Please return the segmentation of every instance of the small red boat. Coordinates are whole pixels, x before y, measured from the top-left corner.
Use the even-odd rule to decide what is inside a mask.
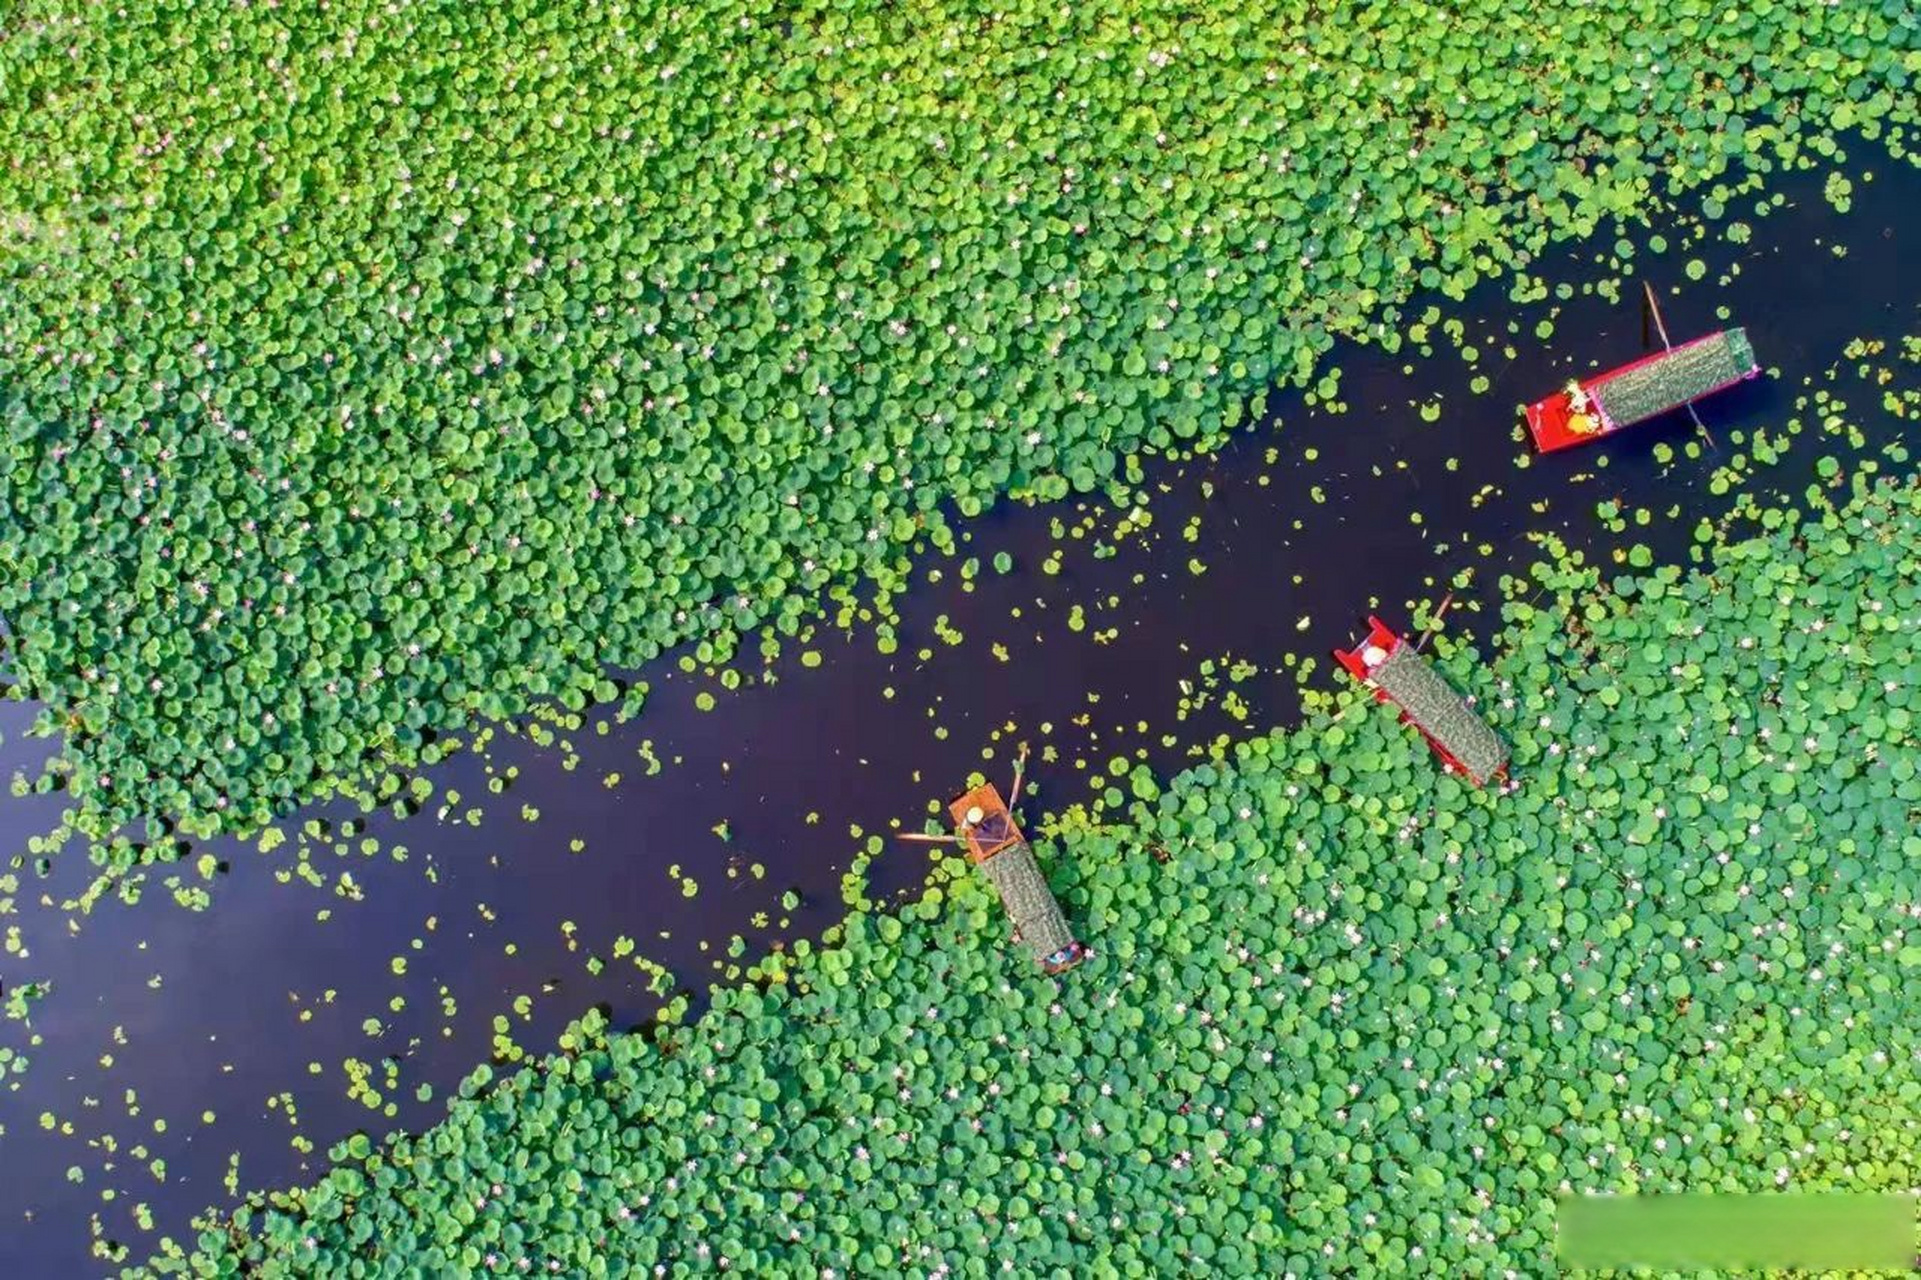
[[[1334,650],[1334,657],[1381,702],[1395,704],[1403,722],[1414,725],[1446,767],[1465,776],[1478,787],[1507,773],[1509,753],[1505,743],[1416,649],[1377,618],[1369,616],[1370,632],[1357,651]]]
[[[1683,406],[1761,373],[1744,329],[1736,328],[1711,334],[1579,381],[1526,407],[1526,420],[1538,449],[1550,452],[1597,440],[1618,430]]]

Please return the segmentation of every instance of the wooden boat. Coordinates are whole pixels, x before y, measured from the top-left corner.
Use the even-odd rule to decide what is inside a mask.
[[[1403,722],[1414,725],[1447,768],[1459,773],[1479,787],[1506,774],[1509,756],[1508,747],[1416,649],[1377,618],[1369,616],[1369,636],[1356,651],[1335,650],[1336,659],[1381,702],[1395,704]]]
[[[948,804],[968,856],[993,884],[1015,928],[1015,938],[1049,974],[1064,972],[1084,959],[1084,947],[1075,938],[1029,846],[995,785],[987,783],[968,791]]]
[[[1579,393],[1565,388],[1530,405],[1525,409],[1528,427],[1539,450],[1550,452],[1597,440],[1626,427],[1685,406],[1691,409],[1695,401],[1761,373],[1743,328],[1715,332],[1578,382]]]

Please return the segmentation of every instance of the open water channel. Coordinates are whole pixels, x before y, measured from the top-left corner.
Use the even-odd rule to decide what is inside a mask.
[[[1702,405],[1719,447],[1688,458],[1694,427],[1678,414],[1579,452],[1529,459],[1514,408],[1577,373],[1626,361],[1644,350],[1637,281],[1613,299],[1580,286],[1603,276],[1613,232],[1536,264],[1543,278],[1576,286],[1573,298],[1514,304],[1503,281],[1440,308],[1462,335],[1432,330],[1433,354],[1341,351],[1343,413],[1309,408],[1297,392],[1273,396],[1267,418],[1206,459],[1148,465],[1149,529],[1116,537],[1117,512],[1101,505],[1004,506],[969,524],[959,556],[925,555],[900,611],[898,651],[879,653],[870,630],[820,631],[810,667],[793,644],[771,668],[745,659],[738,691],[658,662],[640,719],[546,747],[506,735],[431,771],[437,795],[413,818],[375,812],[366,824],[380,851],[314,857],[321,887],[288,878],[291,844],[266,855],[233,841],[205,848],[228,863],[206,912],[183,910],[156,881],[134,907],[108,899],[83,918],[60,909],[91,877],[76,849],[22,891],[18,923],[30,954],[0,958],[0,981],[50,980],[53,993],[34,1009],[30,1070],[0,1097],[0,1276],[72,1276],[110,1269],[90,1254],[90,1219],[139,1258],[153,1244],[135,1209],[146,1205],[155,1232],[187,1238],[190,1215],[219,1201],[236,1152],[242,1190],[312,1181],[329,1145],[352,1133],[431,1124],[459,1079],[493,1053],[496,1015],[536,1054],[588,1006],[604,1004],[618,1027],[646,1019],[661,1001],[617,938],[694,990],[713,980],[736,934],[749,961],[779,938],[816,935],[842,914],[838,880],[867,833],[914,827],[977,768],[1004,780],[1017,740],[1034,744],[1028,825],[1097,793],[1108,759],[1125,755],[1172,774],[1216,736],[1248,737],[1298,715],[1298,660],[1318,662],[1310,681],[1329,686],[1327,650],[1347,643],[1371,611],[1402,621],[1471,568],[1448,629],[1492,632],[1501,576],[1540,558],[1533,535],[1550,531],[1604,564],[1613,547],[1642,541],[1662,560],[1684,561],[1697,518],[1729,509],[1707,476],[1737,450],[1734,433],[1779,428],[1855,339],[1921,333],[1921,171],[1861,144],[1849,214],[1824,201],[1820,173],[1774,180],[1787,202],[1763,217],[1733,203],[1754,234],[1740,245],[1662,218],[1669,251],[1632,260],[1658,284],[1674,339],[1744,323],[1769,376]],[[11,850],[54,823],[56,797],[0,800],[0,825]],[[1759,491],[1798,494],[1831,442],[1804,440],[1789,460],[1756,480]],[[33,709],[0,703],[6,766],[31,772],[48,748],[21,735]],[[1900,427],[1850,375],[1833,385],[1858,408],[1875,458]],[[873,866],[876,888],[912,891],[927,854],[901,844]],[[1650,525],[1610,534],[1593,509],[1607,498],[1656,513]],[[348,1059],[365,1064],[393,1119],[349,1096]],[[520,770],[504,795],[488,792],[488,766]],[[1253,668],[1210,687],[1202,663]],[[965,591],[959,562],[971,556],[983,570]],[[444,821],[435,814],[449,788],[463,797]],[[26,1047],[18,1024],[5,1025],[0,1044]]]

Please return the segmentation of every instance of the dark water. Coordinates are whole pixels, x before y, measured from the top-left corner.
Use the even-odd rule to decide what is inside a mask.
[[[579,759],[514,738],[495,741],[492,762],[521,769],[506,795],[487,794],[485,761],[463,755],[430,776],[488,814],[477,828],[424,815],[370,819],[382,853],[314,858],[326,888],[276,880],[293,859],[227,843],[209,849],[231,863],[206,914],[177,909],[157,882],[137,907],[105,902],[72,927],[55,904],[84,887],[89,870],[70,855],[43,881],[26,880],[18,921],[32,955],[0,958],[0,980],[52,979],[55,993],[36,1009],[33,1066],[17,1090],[0,1094],[0,1200],[12,1216],[0,1237],[0,1276],[89,1274],[89,1226],[144,1253],[134,1206],[150,1205],[157,1230],[185,1239],[190,1214],[217,1200],[234,1150],[243,1189],[308,1181],[347,1133],[431,1123],[454,1082],[492,1052],[492,1019],[531,995],[530,1016],[512,1016],[515,1039],[536,1053],[590,1004],[605,1003],[621,1026],[646,1018],[660,1002],[631,962],[611,954],[621,934],[691,988],[712,980],[735,933],[751,959],[777,937],[815,935],[840,916],[839,878],[866,832],[920,822],[976,768],[1005,779],[1015,740],[1035,744],[1029,824],[1097,792],[1108,759],[1126,755],[1171,773],[1215,735],[1248,736],[1296,715],[1297,681],[1284,662],[1346,644],[1371,610],[1399,621],[1471,566],[1449,627],[1489,630],[1500,577],[1539,558],[1529,532],[1552,531],[1596,557],[1629,540],[1682,560],[1696,519],[1728,508],[1704,483],[1741,429],[1777,428],[1852,338],[1919,332],[1914,273],[1921,174],[1877,154],[1845,217],[1820,199],[1820,174],[1777,181],[1790,203],[1764,218],[1730,207],[1755,228],[1751,242],[1681,246],[1683,232],[1667,224],[1668,253],[1634,260],[1662,285],[1682,284],[1690,256],[1711,269],[1663,304],[1676,341],[1731,323],[1746,324],[1762,363],[1780,371],[1703,406],[1720,450],[1690,461],[1685,416],[1646,425],[1601,446],[1523,465],[1516,404],[1643,350],[1638,292],[1513,304],[1503,283],[1442,307],[1482,355],[1470,368],[1436,325],[1433,359],[1369,349],[1345,353],[1341,414],[1310,410],[1298,395],[1274,397],[1270,419],[1209,459],[1149,468],[1153,526],[1102,557],[1118,513],[1069,505],[1000,509],[970,524],[963,551],[984,564],[974,591],[961,590],[958,558],[925,557],[943,576],[900,599],[900,650],[884,656],[866,631],[816,636],[821,665],[803,667],[796,647],[737,693],[658,664],[648,709],[635,724],[567,735]],[[344,1058],[370,1063],[378,1086],[386,1057],[400,1061],[393,1120],[348,1098]],[[1183,679],[1198,692],[1202,660],[1247,659],[1259,670],[1183,714]],[[1539,264],[1549,282],[1596,279],[1613,233]],[[58,805],[38,797],[0,805],[11,847],[50,825]],[[927,864],[923,850],[897,845],[873,867],[878,889],[910,888]],[[1609,497],[1656,511],[1652,525],[1612,536],[1592,514]],[[19,740],[27,709],[2,705],[8,765],[30,765],[46,748]],[[1821,448],[1807,443],[1761,484],[1800,491]],[[1056,520],[1092,530],[1060,541],[1060,572],[1044,574]],[[298,1127],[267,1100],[285,1090],[297,1103]],[[645,739],[665,767],[653,778],[636,751]],[[359,901],[334,892],[343,871],[365,890]],[[986,567],[1003,550],[1017,563],[1004,578]],[[1865,424],[1872,398],[1846,378]],[[937,634],[941,616],[965,638],[952,646]],[[1219,695],[1231,687],[1245,705],[1232,715]],[[700,885],[683,898],[670,866]],[[804,901],[790,913],[778,901],[792,887]],[[443,985],[459,1009],[443,1017]]]

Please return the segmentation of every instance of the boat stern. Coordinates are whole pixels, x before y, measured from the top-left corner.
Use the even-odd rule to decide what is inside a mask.
[[[1579,432],[1574,430],[1566,394],[1558,391],[1527,406],[1525,412],[1527,426],[1538,451],[1546,453],[1568,448],[1599,438],[1606,430]]]

